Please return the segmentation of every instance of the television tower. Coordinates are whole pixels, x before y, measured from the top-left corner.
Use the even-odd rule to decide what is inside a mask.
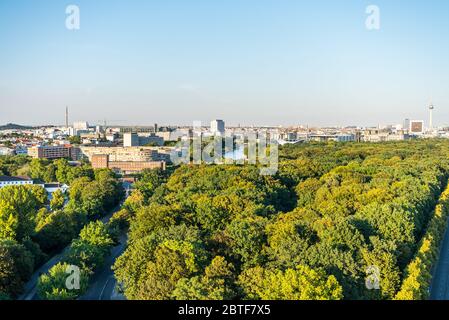
[[[429,127],[430,131],[433,131],[433,111],[435,107],[432,102],[431,104],[430,102],[429,109]]]

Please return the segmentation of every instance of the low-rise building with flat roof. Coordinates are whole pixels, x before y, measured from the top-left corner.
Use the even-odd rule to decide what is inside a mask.
[[[27,177],[22,177],[4,176],[0,176],[0,188],[1,188],[9,186],[31,185],[33,184],[33,180],[31,178]]]

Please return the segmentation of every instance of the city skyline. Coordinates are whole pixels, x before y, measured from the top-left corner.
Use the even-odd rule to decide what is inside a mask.
[[[84,120],[94,123],[102,123],[102,118],[115,125],[150,125],[154,123],[189,125],[196,119],[208,124],[212,119],[224,119],[231,125],[250,125],[371,126],[400,123],[406,118],[428,120],[428,107],[431,100],[435,105],[433,126],[449,125],[449,94],[446,89],[449,84],[449,46],[446,40],[449,35],[448,2],[435,0],[425,3],[417,1],[376,1],[381,17],[380,30],[367,30],[365,24],[368,1],[318,1],[311,3],[300,1],[230,1],[223,3],[196,0],[187,3],[177,0],[160,2],[132,1],[73,1],[80,9],[80,30],[67,30],[65,24],[67,3],[51,1],[34,2],[23,0],[0,2],[0,34],[4,47],[0,55],[0,123],[16,123],[30,125],[65,124],[65,105],[70,107],[70,122]]]

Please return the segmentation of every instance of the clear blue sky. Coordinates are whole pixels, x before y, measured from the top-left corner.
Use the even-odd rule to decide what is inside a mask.
[[[449,1],[445,0],[327,0],[69,0],[0,0],[0,123],[12,122],[26,124],[64,123],[64,107],[69,104],[71,121],[86,120],[92,122],[105,118],[117,124],[190,124],[195,120],[209,121],[214,118],[222,118],[231,124],[245,124],[376,125],[380,123],[401,123],[404,118],[427,119],[426,105],[432,97],[436,105],[435,118],[436,125],[449,124]],[[78,32],[65,29],[65,7],[76,3],[81,9],[81,28]],[[381,11],[381,28],[378,32],[365,29],[366,7],[371,4],[378,5]]]

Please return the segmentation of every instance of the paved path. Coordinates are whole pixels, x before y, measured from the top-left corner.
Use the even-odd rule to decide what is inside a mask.
[[[106,259],[105,264],[101,269],[96,271],[93,277],[90,285],[88,290],[79,300],[124,300],[125,298],[120,294],[116,290],[116,285],[117,283],[115,279],[114,274],[111,268],[115,262],[116,259],[125,251],[127,243],[127,235],[122,235],[120,239],[120,244],[111,250],[111,255]]]
[[[446,231],[441,248],[440,256],[436,267],[432,281],[430,296],[430,300],[449,300],[449,230]]]

